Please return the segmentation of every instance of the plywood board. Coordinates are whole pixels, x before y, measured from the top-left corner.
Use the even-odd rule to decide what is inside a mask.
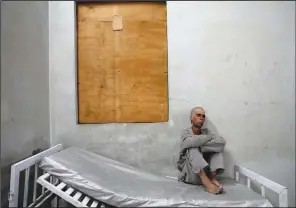
[[[77,63],[78,84],[78,113],[79,123],[142,122],[162,122],[168,120],[168,104],[167,49],[166,6],[164,3],[144,2],[130,3],[79,3],[77,7],[77,49],[78,65]],[[114,23],[114,16],[119,17]]]

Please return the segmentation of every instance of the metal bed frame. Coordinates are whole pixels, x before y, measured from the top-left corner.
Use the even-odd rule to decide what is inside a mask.
[[[46,157],[54,154],[64,149],[61,144],[59,144],[35,155],[21,161],[11,166],[10,192],[9,193],[9,207],[19,207],[19,184],[21,171],[25,171],[24,191],[22,203],[22,207],[40,207],[44,202],[49,200],[56,207],[60,198],[76,207],[105,207],[109,206],[90,197],[61,181],[48,173],[44,172],[39,176],[38,172],[40,172],[39,164],[43,157]],[[288,195],[287,188],[260,175],[256,173],[238,165],[235,165],[234,169],[235,173],[235,178],[238,183],[240,180],[240,176],[244,176],[247,180],[247,187],[251,189],[251,182],[258,182],[261,186],[261,194],[265,199],[265,187],[275,192],[279,195],[279,207],[288,207]],[[28,187],[33,185],[33,196],[32,203],[28,205]],[[29,179],[30,171],[32,166],[34,166],[34,180],[32,184],[29,184]],[[42,188],[41,194],[38,197],[37,188],[40,184]]]

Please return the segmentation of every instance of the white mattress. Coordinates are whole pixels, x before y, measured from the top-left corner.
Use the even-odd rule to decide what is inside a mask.
[[[55,176],[74,188],[104,203],[118,207],[126,206],[131,207],[178,206],[182,206],[219,207],[223,206],[248,207],[272,207],[269,201],[245,186],[237,183],[231,179],[223,179],[222,182],[226,193],[215,195],[205,192],[201,186],[188,185],[173,179],[148,173],[130,166],[121,163],[82,149],[71,147],[53,155],[44,158],[39,166],[50,174]]]

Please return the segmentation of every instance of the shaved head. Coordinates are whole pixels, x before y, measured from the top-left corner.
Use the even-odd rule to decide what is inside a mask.
[[[201,110],[205,112],[205,110],[201,107],[194,107],[191,111],[190,115],[190,119],[191,119],[193,115],[197,110]]]
[[[191,124],[195,127],[197,128],[201,128],[203,125],[205,121],[205,110],[201,107],[196,107],[192,109],[190,115]]]

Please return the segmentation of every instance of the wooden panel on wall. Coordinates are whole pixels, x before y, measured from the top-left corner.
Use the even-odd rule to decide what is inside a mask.
[[[79,3],[77,6],[77,48],[78,66],[77,70],[78,78],[78,117],[79,123],[106,123],[137,122],[163,122],[168,120],[168,85],[167,62],[167,46],[166,7],[165,3],[147,2],[134,2],[118,3]],[[118,20],[122,20],[122,30],[121,23],[113,25],[113,15],[122,16]],[[113,27],[120,27],[115,31]]]

